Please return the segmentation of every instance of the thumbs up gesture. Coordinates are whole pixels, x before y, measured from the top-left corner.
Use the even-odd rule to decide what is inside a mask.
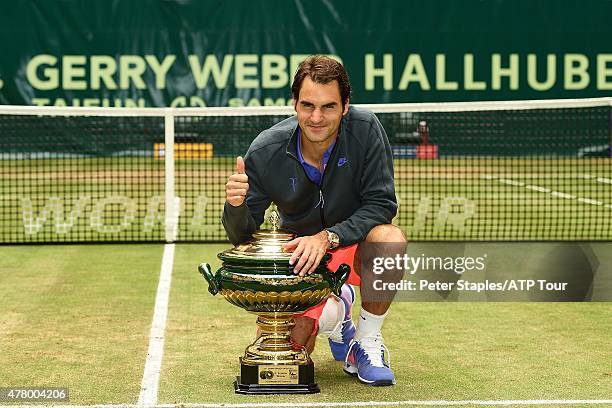
[[[236,166],[235,173],[230,176],[226,185],[226,202],[235,207],[243,204],[249,187],[244,161],[242,157],[238,156],[236,159]]]

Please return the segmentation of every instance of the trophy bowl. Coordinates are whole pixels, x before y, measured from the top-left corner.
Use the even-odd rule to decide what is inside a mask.
[[[274,211],[271,217],[272,229],[253,232],[251,241],[219,253],[218,257],[223,263],[214,275],[207,263],[200,264],[198,269],[209,285],[208,290],[213,295],[220,294],[230,303],[258,316],[256,322],[260,333],[256,340],[246,348],[244,356],[240,358],[241,373],[234,384],[236,393],[248,394],[307,393],[320,392],[314,380],[314,364],[304,347],[297,347],[291,341],[291,330],[294,325],[294,315],[301,313],[327,299],[332,292],[339,297],[341,288],[348,277],[351,268],[344,263],[334,272],[328,270],[327,263],[332,256],[326,253],[314,272],[305,276],[295,275],[289,262],[292,252],[283,252],[282,245],[297,237],[291,232],[277,228],[280,220]]]

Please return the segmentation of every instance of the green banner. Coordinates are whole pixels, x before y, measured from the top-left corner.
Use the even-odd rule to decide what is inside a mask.
[[[315,53],[334,55],[347,66],[353,87],[353,103],[380,103],[570,98],[609,96],[612,92],[612,2],[605,0],[529,0],[352,1],[192,1],[115,0],[15,1],[3,5],[0,15],[0,36],[3,45],[0,57],[0,103],[26,105],[107,106],[250,106],[291,104],[290,86],[295,68],[305,56]]]

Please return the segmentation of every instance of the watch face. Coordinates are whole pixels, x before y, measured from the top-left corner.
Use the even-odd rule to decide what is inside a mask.
[[[329,231],[328,232],[328,240],[330,243],[332,248],[339,246],[339,237],[336,233]]]

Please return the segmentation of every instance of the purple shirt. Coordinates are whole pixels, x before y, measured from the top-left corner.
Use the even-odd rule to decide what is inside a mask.
[[[328,149],[324,153],[322,159],[322,165],[323,173],[318,168],[311,165],[304,160],[301,151],[301,129],[298,129],[297,152],[298,158],[308,177],[311,181],[321,187],[322,177],[324,171],[328,162],[333,148],[335,144],[336,140],[332,143]]]

